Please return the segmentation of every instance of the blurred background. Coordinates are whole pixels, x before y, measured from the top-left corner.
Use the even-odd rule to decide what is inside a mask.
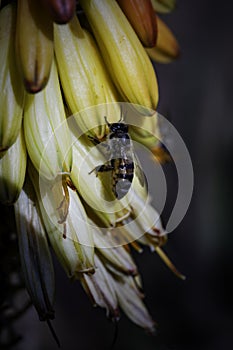
[[[216,350],[233,348],[233,234],[231,226],[232,220],[232,188],[233,171],[230,164],[233,159],[233,115],[232,111],[233,89],[233,44],[232,3],[209,0],[204,1],[198,0],[193,1],[177,0],[177,9],[173,13],[162,17],[176,35],[181,47],[181,57],[174,63],[167,65],[156,64],[156,68],[160,89],[160,102],[158,111],[169,118],[184,140],[192,158],[195,180],[194,192],[190,207],[183,221],[173,233],[164,249],[180,271],[186,275],[186,281],[181,281],[171,273],[156,254],[151,254],[146,248],[143,254],[134,254],[142,276],[146,296],[145,302],[158,325],[157,336],[151,337],[133,324],[123,315],[119,324],[117,338],[114,349],[131,350],[155,350]],[[79,284],[69,282],[59,265],[55,262],[57,278],[56,318],[53,324],[64,350],[91,350],[110,349],[115,332],[114,325],[106,319],[104,310],[94,309]],[[32,307],[15,325],[18,333],[23,336],[22,341],[13,349],[20,350],[58,349],[45,323],[40,323],[35,311]],[[174,169],[168,164],[164,168],[168,183],[169,196],[174,199],[176,188]],[[167,203],[163,216],[165,221],[171,209],[171,204]]]

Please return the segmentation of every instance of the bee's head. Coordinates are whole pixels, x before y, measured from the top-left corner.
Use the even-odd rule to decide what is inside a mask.
[[[128,125],[123,123],[117,122],[119,123],[115,123],[109,124],[109,128],[112,133],[117,134],[124,134],[128,133]]]

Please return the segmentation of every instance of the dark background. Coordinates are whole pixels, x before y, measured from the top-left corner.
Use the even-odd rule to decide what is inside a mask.
[[[160,99],[159,112],[169,115],[173,124],[184,139],[193,161],[195,180],[194,194],[191,205],[183,221],[171,236],[165,250],[176,265],[187,277],[186,281],[179,280],[167,269],[157,256],[146,251],[141,255],[135,255],[143,280],[146,297],[145,301],[153,317],[158,323],[158,334],[154,337],[149,336],[123,316],[119,324],[118,335],[114,349],[137,350],[141,349],[176,350],[216,350],[233,348],[233,289],[232,285],[233,277],[232,200],[233,122],[232,104],[233,96],[233,38],[232,3],[225,1],[177,0],[178,5],[175,12],[163,17],[173,30],[180,43],[182,54],[179,60],[169,65],[156,65],[160,88]],[[114,326],[106,319],[104,311],[100,309],[93,309],[79,284],[69,282],[57,263],[57,274],[56,319],[53,323],[64,350],[92,350],[109,349],[114,335]],[[46,325],[39,322],[35,310],[31,309],[16,325],[25,339],[14,348],[18,350],[57,349]],[[168,184],[171,192],[173,179],[168,166],[164,169],[168,175]]]

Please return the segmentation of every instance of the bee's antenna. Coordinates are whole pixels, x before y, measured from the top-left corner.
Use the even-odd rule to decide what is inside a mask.
[[[105,121],[109,128],[111,125],[108,121],[106,116],[104,116]]]
[[[122,121],[123,121],[124,118],[122,108],[122,104],[120,108],[121,113],[120,114],[120,118],[118,122],[118,123]]]

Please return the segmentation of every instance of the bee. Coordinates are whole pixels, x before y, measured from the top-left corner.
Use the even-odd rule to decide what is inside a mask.
[[[127,194],[131,186],[135,174],[136,172],[142,186],[146,185],[145,184],[145,176],[140,166],[136,156],[134,152],[132,141],[129,135],[128,130],[128,125],[123,122],[123,118],[122,113],[119,121],[115,123],[109,123],[106,116],[104,118],[106,123],[110,131],[103,145],[106,149],[108,153],[108,161],[101,165],[93,169],[90,173],[95,172],[97,177],[99,173],[108,172],[112,172],[112,191],[115,197],[120,200]],[[95,139],[93,140],[97,143],[100,143]]]

